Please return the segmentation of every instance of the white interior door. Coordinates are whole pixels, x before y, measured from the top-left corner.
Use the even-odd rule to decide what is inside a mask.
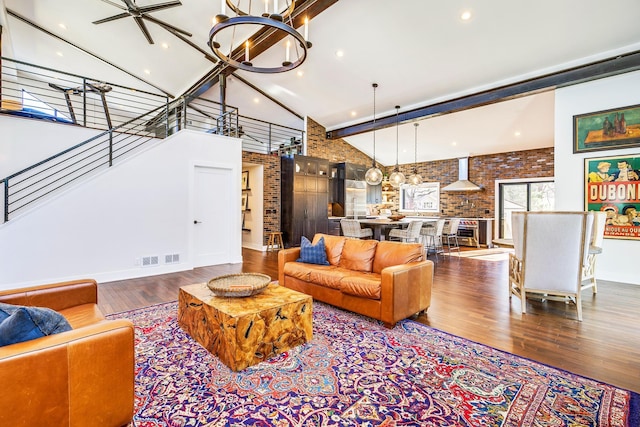
[[[232,169],[196,166],[195,171],[193,210],[194,216],[193,221],[194,267],[222,264],[231,262],[232,242],[236,235],[235,228],[238,222],[231,217],[232,212],[240,212],[239,207],[234,208],[232,193],[236,186],[232,185]]]

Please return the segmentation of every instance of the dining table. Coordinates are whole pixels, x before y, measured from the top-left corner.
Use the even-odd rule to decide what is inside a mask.
[[[404,228],[408,226],[411,221],[419,220],[426,224],[435,222],[435,220],[431,218],[404,218],[400,220],[392,220],[388,218],[369,218],[358,220],[361,226],[373,229],[373,238],[378,241],[385,240],[389,240],[389,231],[394,228]]]

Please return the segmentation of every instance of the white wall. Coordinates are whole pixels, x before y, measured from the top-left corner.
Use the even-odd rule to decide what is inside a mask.
[[[640,72],[634,72],[556,90],[555,103],[555,161],[556,209],[561,210],[584,210],[584,158],[590,158],[634,154],[640,154],[640,148],[633,148],[573,154],[573,115],[640,104]],[[640,249],[640,241],[613,239],[605,239],[603,246],[603,253],[599,255],[597,269],[597,278],[601,279],[640,285],[640,278],[633,262],[634,256]]]
[[[69,125],[25,118],[14,117],[7,115],[0,115],[0,180],[10,175],[69,147],[84,141],[102,132],[102,131],[84,128],[79,126]]]
[[[241,140],[189,131],[182,131],[177,134],[153,144],[146,150],[49,200],[43,205],[0,226],[0,289],[8,289],[35,284],[85,277],[90,277],[102,282],[192,269],[193,222],[191,194],[193,195],[193,168],[200,164],[230,169],[238,186],[232,191],[236,202],[219,208],[234,210],[237,223],[221,225],[237,230],[229,255],[228,263],[242,263],[239,205],[240,200]],[[141,257],[158,254],[161,258],[159,266],[145,267],[136,264]],[[180,264],[164,264],[164,254],[180,254]]]

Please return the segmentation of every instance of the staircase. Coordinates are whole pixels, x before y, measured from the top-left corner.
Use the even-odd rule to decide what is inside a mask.
[[[265,154],[281,154],[299,150],[305,133],[301,130],[240,116],[235,108],[201,98],[180,98],[170,102],[167,97],[44,68],[2,57],[1,113],[102,130],[99,134],[1,179],[4,203],[3,217],[5,222],[35,206],[40,202],[81,179],[110,167],[141,149],[182,129],[187,129],[240,138],[243,142],[243,150]]]

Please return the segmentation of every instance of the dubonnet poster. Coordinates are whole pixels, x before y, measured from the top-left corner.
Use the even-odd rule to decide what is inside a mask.
[[[622,156],[585,159],[585,209],[593,211],[603,211],[607,213],[607,220],[605,230],[605,238],[626,239],[640,240],[640,155]]]

